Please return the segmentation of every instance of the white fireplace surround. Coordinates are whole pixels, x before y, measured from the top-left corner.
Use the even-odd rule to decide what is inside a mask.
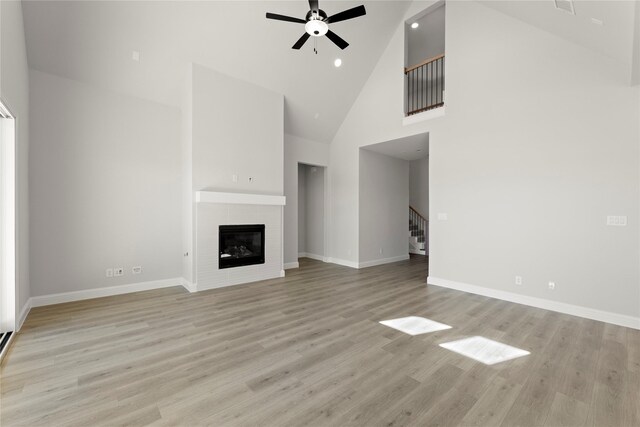
[[[285,196],[205,191],[198,191],[195,195],[196,207],[195,230],[195,255],[194,276],[196,280],[194,289],[198,291],[276,278],[284,276],[283,223],[283,207],[286,202]],[[224,269],[219,269],[218,229],[220,225],[234,225],[236,224],[265,224],[265,263]]]
[[[237,193],[202,191],[197,191],[195,197],[196,203],[212,203],[235,204],[269,205],[277,205],[284,206],[286,203],[286,196],[255,194]]]

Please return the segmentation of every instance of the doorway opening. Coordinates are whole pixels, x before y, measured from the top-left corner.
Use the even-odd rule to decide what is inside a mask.
[[[429,250],[429,236],[428,232],[429,220],[429,158],[428,147],[423,157],[415,159],[409,161],[409,252],[418,255],[428,256]]]
[[[0,101],[0,362],[4,354],[16,325],[15,309],[16,305],[16,209],[16,167],[15,118],[5,106]]]
[[[325,167],[299,163],[298,168],[298,258],[309,258],[326,262],[326,216],[325,212],[326,206],[326,183],[327,175]]]
[[[428,267],[429,243],[429,156],[430,134],[426,132],[362,147],[360,161],[360,257],[373,265],[400,259],[403,255]],[[366,151],[377,153],[379,156],[363,155]],[[375,252],[379,247],[379,255]]]

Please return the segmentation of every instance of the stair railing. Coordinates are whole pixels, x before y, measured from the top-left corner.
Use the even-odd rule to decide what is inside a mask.
[[[422,236],[424,239],[425,249],[425,253],[429,254],[428,253],[428,221],[421,213],[411,206],[409,206],[409,224],[411,231],[415,230],[417,231],[422,230]],[[417,240],[420,241],[420,239]]]
[[[406,115],[408,116],[432,109],[440,107],[444,105],[444,77],[445,55],[441,54],[410,67],[405,68],[406,84],[407,93],[406,102]]]

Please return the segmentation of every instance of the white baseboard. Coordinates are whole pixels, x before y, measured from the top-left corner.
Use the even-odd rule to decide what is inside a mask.
[[[303,258],[307,256],[308,255],[304,252],[299,252],[298,254],[298,258]]]
[[[299,262],[292,262],[290,263],[285,263],[284,265],[284,270],[291,269],[299,268]]]
[[[301,253],[303,254],[299,254],[299,258],[304,257],[320,261],[326,262],[326,257],[320,255],[309,253]]]
[[[382,259],[360,262],[356,262],[334,258],[324,258],[323,261],[336,264],[358,269],[364,268],[396,262],[410,259],[409,258],[409,254],[399,256]]]
[[[358,264],[358,268],[364,268],[391,263],[410,259],[409,254],[404,255],[382,259],[360,262]]]
[[[283,268],[280,273],[280,277],[285,277],[285,271]]]
[[[343,259],[333,258],[327,258],[326,262],[336,264],[353,268],[359,268],[358,263],[354,261],[342,260]]]
[[[16,325],[15,332],[18,332],[21,328],[29,313],[31,309],[32,305],[32,300],[33,299],[29,298],[22,308],[17,319]]]
[[[426,279],[428,284],[475,294],[543,309],[604,322],[635,329],[640,329],[640,317],[636,317],[609,312],[560,302],[503,291],[449,280],[430,276]]]
[[[89,299],[124,294],[176,286],[184,286],[184,278],[168,279],[144,282],[115,286],[54,294],[32,297],[30,299],[30,303],[32,307],[37,307]]]
[[[189,282],[189,281],[184,278],[182,278],[182,283],[181,283],[184,288],[191,293],[197,292],[197,285],[194,283]]]

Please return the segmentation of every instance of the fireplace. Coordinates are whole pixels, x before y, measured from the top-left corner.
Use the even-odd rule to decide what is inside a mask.
[[[265,241],[265,224],[252,224],[248,225],[219,225],[219,268],[221,269],[265,263],[264,251]]]

